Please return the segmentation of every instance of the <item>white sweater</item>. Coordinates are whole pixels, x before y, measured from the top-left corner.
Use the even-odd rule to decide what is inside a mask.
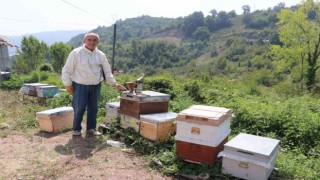
[[[62,70],[62,79],[64,86],[68,86],[72,85],[72,81],[76,82],[76,83],[84,85],[95,85],[100,83],[103,79],[103,75],[101,69],[103,67],[107,83],[113,85],[116,81],[112,73],[110,65],[104,53],[96,48],[94,51],[90,51],[84,46],[75,49],[70,53],[65,65]]]

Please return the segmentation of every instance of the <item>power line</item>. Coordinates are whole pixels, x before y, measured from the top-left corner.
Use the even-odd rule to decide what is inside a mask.
[[[87,14],[99,19],[110,24],[113,24],[108,21],[106,21],[106,20],[91,13],[85,10],[80,8],[73,4],[65,0],[61,0],[64,2],[68,4],[81,11]]]
[[[63,22],[47,21],[34,20],[24,19],[9,18],[5,17],[0,17],[0,20],[16,21],[24,22],[28,22],[43,23],[48,23],[63,24],[70,24],[77,25],[92,26],[98,26],[95,24],[90,24],[74,23]]]

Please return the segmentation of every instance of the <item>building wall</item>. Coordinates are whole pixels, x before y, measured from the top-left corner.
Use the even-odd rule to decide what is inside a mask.
[[[7,69],[11,69],[10,65],[8,47],[5,45],[0,45],[0,70],[2,71],[6,71]]]

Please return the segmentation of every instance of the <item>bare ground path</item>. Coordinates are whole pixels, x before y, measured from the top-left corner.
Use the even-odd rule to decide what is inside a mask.
[[[172,179],[161,175],[155,171],[148,169],[148,162],[142,157],[130,156],[122,152],[120,148],[110,146],[106,144],[106,139],[102,137],[87,136],[83,135],[80,137],[73,137],[70,131],[69,132],[53,135],[41,132],[36,132],[31,136],[27,138],[25,134],[17,132],[11,132],[6,138],[0,138],[0,179],[88,179],[113,179],[117,180],[124,179]]]
[[[16,92],[0,91],[0,121],[1,125],[0,130],[0,180],[15,179],[20,179],[27,180],[34,179],[38,180],[43,179],[56,179],[67,180],[75,179],[80,180],[84,179],[97,180],[119,180],[126,179],[147,180],[152,179],[156,180],[169,179],[173,179],[170,177],[166,177],[148,167],[149,163],[144,156],[131,156],[121,151],[122,148],[113,147],[107,144],[107,136],[104,135],[99,137],[82,135],[81,137],[73,137],[71,131],[55,134],[42,132],[38,127],[28,129],[23,125],[19,126],[19,124],[24,123],[27,119],[32,120],[36,117],[33,113],[34,109],[42,108],[35,105],[22,104],[19,100]],[[8,128],[1,128],[7,122],[11,126]],[[24,114],[26,111],[31,113]]]

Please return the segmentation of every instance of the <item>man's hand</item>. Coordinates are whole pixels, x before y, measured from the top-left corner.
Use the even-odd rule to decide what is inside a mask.
[[[123,86],[121,84],[115,83],[114,86],[116,88],[123,91],[124,91],[128,90]]]
[[[73,94],[73,86],[71,84],[70,86],[66,86],[66,90],[69,94]]]

